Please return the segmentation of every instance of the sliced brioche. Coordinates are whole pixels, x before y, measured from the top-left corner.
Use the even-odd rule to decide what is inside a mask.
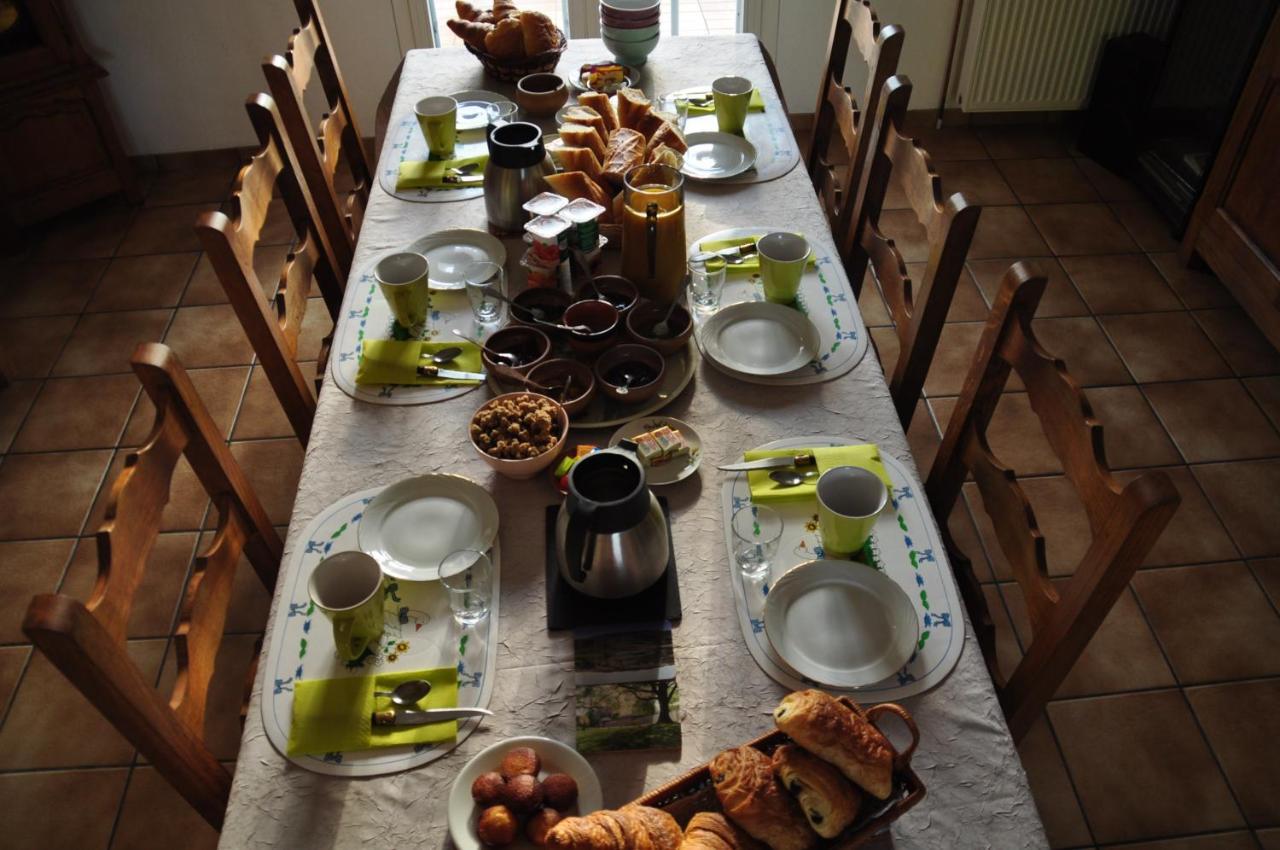
[[[682,154],[688,151],[688,146],[683,134],[671,122],[663,122],[662,126],[657,129],[649,138],[648,144],[651,149],[664,145],[673,149]]]
[[[640,124],[651,108],[650,102],[641,89],[629,88],[621,88],[617,94],[619,122],[621,127],[633,129],[639,129]]]
[[[602,169],[602,165],[599,159],[590,148],[580,147],[562,147],[552,149],[552,152],[559,161],[565,171],[581,171],[593,180],[599,180]]]
[[[563,172],[563,173],[545,176],[544,179],[552,191],[572,200],[579,198],[586,198],[610,209],[612,203],[610,195],[598,184],[581,171]]]
[[[649,163],[666,165],[677,170],[681,169],[683,164],[683,154],[664,144],[660,144],[649,148],[646,161]]]
[[[602,142],[607,143],[609,132],[601,115],[595,109],[585,106],[578,105],[569,107],[564,110],[564,117],[565,123],[592,127],[598,134]]]
[[[567,123],[560,127],[560,136],[565,146],[578,147],[586,147],[592,150],[603,163],[606,157],[606,145],[594,128],[586,125]]]
[[[602,160],[602,177],[616,188],[621,188],[626,172],[637,165],[644,164],[646,146],[644,136],[637,131],[623,127],[611,134],[605,156]]]
[[[605,127],[606,134],[618,129],[619,125],[618,115],[614,107],[612,99],[606,94],[599,92],[584,92],[578,95],[578,104],[592,109],[601,116]]]

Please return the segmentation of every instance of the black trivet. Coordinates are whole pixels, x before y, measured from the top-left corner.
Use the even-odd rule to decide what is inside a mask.
[[[658,497],[659,504],[667,520],[668,540],[670,556],[664,575],[650,587],[636,595],[616,600],[600,599],[587,596],[575,590],[559,573],[555,549],[555,524],[560,505],[547,506],[545,529],[545,567],[547,606],[547,626],[549,630],[560,630],[583,626],[610,624],[647,623],[664,620],[679,621],[682,615],[674,547],[671,535],[669,508],[666,498]]]

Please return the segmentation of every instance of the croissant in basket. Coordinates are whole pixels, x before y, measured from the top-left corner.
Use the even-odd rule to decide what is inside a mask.
[[[619,810],[601,810],[582,817],[568,817],[557,823],[546,835],[546,850],[678,850],[683,836],[678,824],[672,816],[659,809],[635,805],[628,805]]]

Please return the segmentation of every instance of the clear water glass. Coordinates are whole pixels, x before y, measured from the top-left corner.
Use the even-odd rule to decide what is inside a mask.
[[[502,302],[494,293],[500,296],[506,294],[505,283],[505,270],[501,265],[490,262],[477,262],[467,267],[464,273],[467,292],[476,320],[483,324],[495,323],[500,319]]]
[[[488,127],[492,127],[508,123],[515,120],[515,115],[518,108],[517,104],[511,101],[502,100],[491,103],[488,110],[489,114]]]
[[[767,575],[779,548],[783,527],[783,520],[778,512],[766,506],[747,506],[734,512],[731,524],[734,543],[734,556],[739,569],[747,578],[760,578]]]
[[[675,116],[678,130],[684,131],[688,118],[690,103],[688,96],[666,95],[659,103],[660,110]]]
[[[492,572],[492,563],[485,553],[476,550],[465,549],[452,552],[441,561],[439,579],[447,591],[450,608],[457,623],[464,628],[476,625],[489,615]]]
[[[694,308],[703,311],[716,311],[719,307],[727,273],[727,263],[718,255],[710,253],[700,253],[691,258],[688,263],[689,285],[689,300]]]

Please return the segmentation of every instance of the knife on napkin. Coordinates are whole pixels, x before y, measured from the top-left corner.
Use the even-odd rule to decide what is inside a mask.
[[[394,708],[372,712],[371,721],[374,726],[402,726],[419,725],[475,717],[492,716],[494,712],[480,708],[443,708],[419,710]]]
[[[456,380],[467,380],[482,381],[486,379],[486,372],[474,372],[446,369],[430,366],[418,366],[416,370],[419,376],[429,378],[440,378]]]
[[[753,470],[812,466],[816,462],[813,454],[799,454],[794,456],[774,457],[717,466],[721,471],[748,471]]]

